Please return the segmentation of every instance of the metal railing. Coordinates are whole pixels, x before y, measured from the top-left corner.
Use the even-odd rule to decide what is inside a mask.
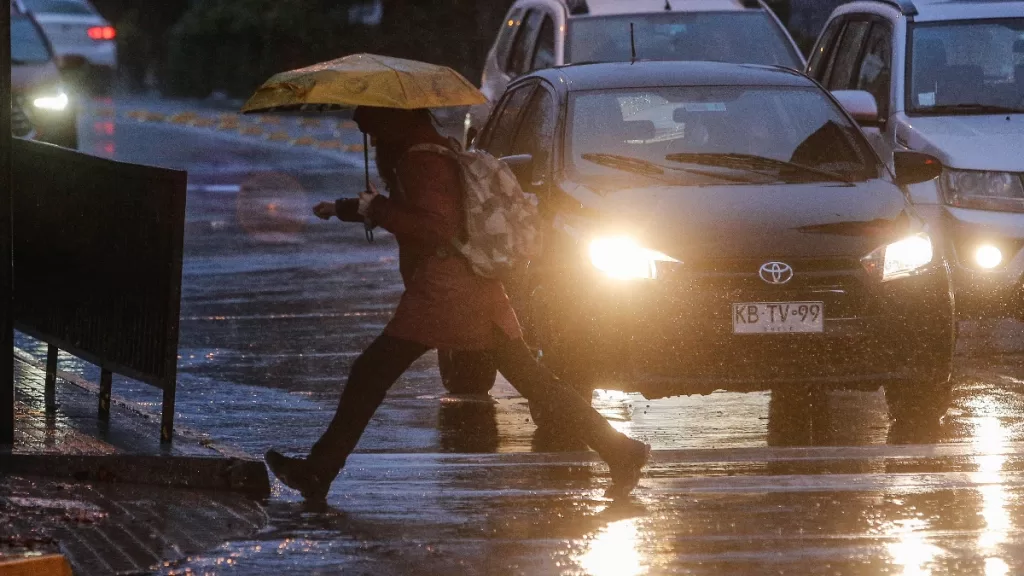
[[[112,374],[116,372],[163,389],[161,440],[168,443],[172,438],[176,378],[186,184],[185,172],[117,162],[42,143],[13,139],[12,182],[14,229],[14,321],[17,329],[49,344],[46,387],[46,410],[55,409],[54,390],[58,348],[101,367],[99,417],[109,420]]]

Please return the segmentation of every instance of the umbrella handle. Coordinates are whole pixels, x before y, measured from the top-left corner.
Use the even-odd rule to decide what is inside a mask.
[[[369,161],[368,140],[368,135],[363,131],[364,172],[366,185],[365,189],[368,194],[370,191]],[[369,217],[364,218],[364,229],[366,240],[370,243],[374,243],[373,224]]]

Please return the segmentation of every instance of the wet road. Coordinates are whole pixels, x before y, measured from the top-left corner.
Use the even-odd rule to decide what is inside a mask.
[[[1024,359],[1011,357],[961,362],[954,402],[942,427],[910,439],[918,444],[894,444],[882,393],[832,392],[825,417],[811,422],[807,410],[784,409],[767,394],[727,394],[648,401],[641,397],[599,392],[595,402],[619,429],[653,444],[653,462],[632,502],[613,505],[601,498],[607,470],[590,455],[536,436],[524,401],[503,381],[494,388],[492,403],[444,396],[432,354],[418,362],[394,389],[334,488],[327,509],[309,509],[278,483],[270,506],[272,526],[252,540],[234,542],[165,571],[221,574],[337,573],[408,574],[980,574],[991,576],[1024,573]],[[83,120],[83,149],[126,160],[190,170],[178,404],[179,422],[258,454],[271,446],[305,452],[330,419],[346,367],[383,326],[401,290],[394,243],[386,236],[367,246],[360,229],[318,221],[307,213],[313,203],[358,190],[360,154],[264,138],[316,127],[279,127],[256,134],[244,126],[229,130],[139,119],[138,108],[171,115],[178,109],[162,102],[98,103]],[[159,395],[143,385],[118,380],[114,393],[155,406]],[[342,144],[358,142],[355,133],[341,131]]]

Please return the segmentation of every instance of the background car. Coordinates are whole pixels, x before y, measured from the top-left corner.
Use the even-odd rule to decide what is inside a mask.
[[[88,66],[77,69],[74,76],[84,82],[84,87],[99,93],[109,92],[116,75],[117,62],[116,29],[100,15],[88,0],[20,0],[42,27],[58,58],[72,56],[82,57]]]
[[[774,13],[760,0],[715,0],[696,2],[689,0],[635,0],[628,2],[605,0],[518,0],[509,11],[486,60],[480,88],[491,102],[500,97],[512,79],[538,69],[580,62],[630,61],[633,56],[632,45],[636,47],[636,58],[644,60],[700,60],[779,65],[801,70],[805,62],[794,41]],[[473,108],[465,119],[464,136],[468,143],[491,109],[485,105]]]
[[[938,418],[948,405],[954,333],[953,304],[946,262],[899,186],[934,179],[942,168],[929,156],[899,153],[895,178],[840,106],[805,75],[776,68],[695,62],[577,65],[537,72],[513,82],[479,137],[479,146],[513,166],[525,190],[536,195],[544,218],[544,251],[519,282],[506,283],[530,341],[547,366],[586,395],[598,388],[640,393],[649,398],[710,392],[842,387],[872,390],[884,386],[894,418]]]
[[[12,104],[12,134],[17,137],[34,139],[76,149],[78,145],[76,109],[62,83],[61,74],[49,45],[38,25],[29,14],[23,13],[11,4]]]
[[[990,2],[918,0],[854,2],[836,9],[817,42],[808,69],[809,75],[840,96],[849,110],[857,117],[879,154],[891,164],[894,150],[924,151],[939,158],[946,169],[940,179],[909,189],[918,211],[928,220],[936,235],[948,244],[958,299],[958,309],[974,316],[1024,316],[1024,153],[1020,152],[1024,136],[1024,1]]]

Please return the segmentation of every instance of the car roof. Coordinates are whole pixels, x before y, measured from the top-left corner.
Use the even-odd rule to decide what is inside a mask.
[[[896,8],[908,16],[913,16],[915,22],[932,22],[952,20],[970,20],[1011,17],[1019,17],[1024,15],[1024,0],[869,0],[850,3],[837,8],[836,13],[845,13],[856,12],[866,5],[884,5]]]
[[[997,18],[1001,17],[1024,16],[1024,1],[1018,0],[913,0],[918,12],[914,20],[920,22],[931,21]]]
[[[561,0],[566,6],[570,17],[580,17],[622,14],[681,12],[740,11],[761,8],[761,4],[756,0],[577,0]]]
[[[627,62],[578,64],[543,70],[525,76],[515,83],[522,82],[530,78],[542,78],[556,86],[562,86],[569,92],[605,89],[614,89],[671,86],[779,86],[810,87],[815,85],[812,80],[797,72],[781,67],[713,62],[667,61],[639,61],[631,64]]]

